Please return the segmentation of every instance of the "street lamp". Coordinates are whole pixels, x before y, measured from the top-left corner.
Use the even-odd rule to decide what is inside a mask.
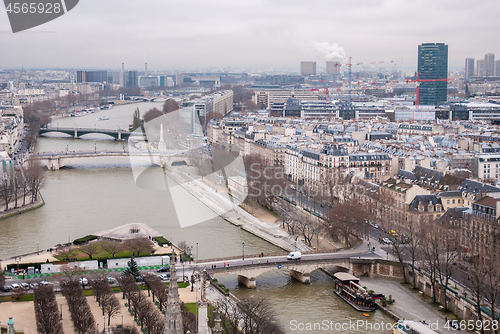
[[[245,257],[244,256],[244,247],[245,243],[243,241],[242,243],[243,255],[242,259],[244,262]]]
[[[39,255],[39,241],[37,241],[37,255]]]
[[[198,241],[196,244],[196,254],[195,265],[197,265],[198,257]]]
[[[297,249],[297,243],[298,235],[295,239],[295,253]]]

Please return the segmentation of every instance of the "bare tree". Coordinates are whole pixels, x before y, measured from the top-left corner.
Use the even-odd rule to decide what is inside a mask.
[[[496,310],[497,301],[500,296],[500,253],[496,247],[494,247],[495,241],[495,236],[493,233],[489,236],[491,240],[487,247],[486,253],[487,255],[485,261],[485,269],[486,273],[485,278],[485,295],[488,300],[490,304],[490,308],[492,311],[492,315],[495,315],[494,310]],[[494,316],[492,319],[495,320]]]
[[[63,334],[63,329],[61,321],[55,294],[53,290],[52,286],[46,286],[42,285],[35,288],[33,292],[35,313],[36,318],[37,330],[38,333],[47,334]]]
[[[476,305],[476,310],[475,310],[478,315],[478,319],[479,323],[483,323],[483,315],[481,310],[483,303],[483,298],[485,297],[486,269],[484,265],[481,261],[479,255],[473,255],[468,257],[469,265],[469,276],[471,284],[471,288],[473,295],[473,299]],[[484,328],[485,327],[481,326],[481,333],[484,334]]]
[[[181,310],[183,325],[184,333],[190,332],[191,333],[195,333],[197,332],[196,323],[196,315],[190,311],[186,305],[182,301],[181,304]]]
[[[392,238],[392,251],[393,253],[396,257],[401,265],[403,274],[404,283],[407,283],[407,277],[404,258],[408,247],[406,241],[403,236],[403,233],[401,228],[396,228],[395,232],[398,234],[398,238]]]
[[[122,251],[122,247],[120,243],[119,242],[111,241],[107,241],[100,243],[100,246],[103,250],[114,258],[116,254],[117,254]]]
[[[5,284],[6,279],[5,276],[4,269],[3,271],[2,267],[0,262],[0,287],[3,287]]]
[[[446,219],[438,224],[438,231],[440,240],[438,240],[437,268],[439,281],[442,288],[443,296],[443,301],[444,311],[448,310],[448,305],[446,296],[449,280],[451,278],[453,265],[460,254],[460,231],[458,227],[451,223]]]
[[[164,104],[163,107],[163,112],[164,114],[172,112],[179,109],[179,104],[173,99],[167,99]]]
[[[146,238],[136,238],[134,239],[128,240],[125,244],[124,248],[125,248],[129,249],[133,251],[133,255],[139,256],[142,253],[151,254],[154,250],[153,243],[149,240]]]
[[[32,202],[36,201],[38,195],[39,189],[41,189],[44,184],[45,180],[44,172],[43,167],[39,161],[31,157],[27,162],[26,174],[25,174],[32,196]]]
[[[434,222],[429,220],[423,224],[420,237],[421,243],[422,254],[423,254],[425,264],[430,275],[431,286],[432,290],[433,297],[433,302],[437,304],[437,296],[436,285],[437,277],[439,270],[438,266],[439,262],[438,260],[440,248],[439,244],[440,242],[436,227]]]
[[[164,115],[164,113],[160,110],[155,107],[147,111],[143,116],[143,118],[144,122],[148,122],[156,118]]]
[[[285,333],[283,328],[279,323],[276,315],[268,301],[264,298],[251,298],[247,299],[243,299],[239,305],[242,315],[242,324],[241,326],[244,333],[249,334],[262,334],[281,333]]]
[[[120,313],[120,311],[121,307],[119,302],[115,295],[112,293],[113,292],[109,290],[102,296],[101,301],[101,307],[103,311],[103,313],[107,315],[108,319],[108,328],[110,325],[110,318]]]
[[[6,212],[9,208],[9,204],[11,199],[12,199],[14,192],[14,186],[12,174],[10,177],[8,174],[4,174],[3,178],[0,182],[0,195],[3,200],[4,200],[5,204],[5,210]]]
[[[421,258],[421,246],[419,234],[416,225],[412,220],[409,224],[405,232],[407,239],[407,248],[410,258],[412,278],[413,280],[413,287],[417,289],[416,276],[416,271],[415,269],[417,261]]]
[[[365,228],[363,226],[364,222],[369,216],[365,206],[361,205],[359,201],[355,199],[351,199],[337,204],[330,211],[327,216],[327,222],[331,227],[330,232],[334,237],[342,235],[345,243],[348,247],[352,246],[351,240],[351,236]]]
[[[76,252],[76,249],[71,246],[64,246],[66,247],[61,247],[57,250],[58,254],[59,255],[63,257],[63,260],[69,260],[73,257]]]
[[[94,242],[94,243],[91,242],[79,248],[79,251],[89,256],[89,259],[92,259],[92,256],[98,253],[99,249],[99,245],[98,244]]]

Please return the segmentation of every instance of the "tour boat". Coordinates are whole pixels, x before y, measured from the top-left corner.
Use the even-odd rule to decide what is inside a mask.
[[[99,121],[108,120],[111,118],[107,116],[100,116],[102,117],[97,117],[98,122]]]
[[[334,274],[334,279],[335,285],[334,292],[341,298],[358,311],[363,312],[370,312],[375,311],[378,307],[374,300],[375,298],[369,294],[364,288],[359,285],[359,278],[356,277],[348,273],[340,272]]]

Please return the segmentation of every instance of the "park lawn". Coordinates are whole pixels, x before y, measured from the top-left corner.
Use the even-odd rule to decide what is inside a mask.
[[[21,296],[19,300],[14,296],[14,299],[13,296],[4,296],[0,297],[0,302],[14,302],[33,301],[33,294],[28,294]]]
[[[196,303],[185,303],[186,306],[189,310],[191,312],[194,314],[197,314],[197,308]]]

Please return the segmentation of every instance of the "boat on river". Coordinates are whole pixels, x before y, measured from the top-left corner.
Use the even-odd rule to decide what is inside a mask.
[[[375,311],[378,307],[375,302],[375,298],[366,291],[363,287],[359,285],[359,278],[356,277],[348,273],[340,272],[334,274],[334,280],[335,284],[334,291],[337,295],[358,311],[363,312],[370,312]],[[381,295],[377,295],[378,299],[382,297]]]

